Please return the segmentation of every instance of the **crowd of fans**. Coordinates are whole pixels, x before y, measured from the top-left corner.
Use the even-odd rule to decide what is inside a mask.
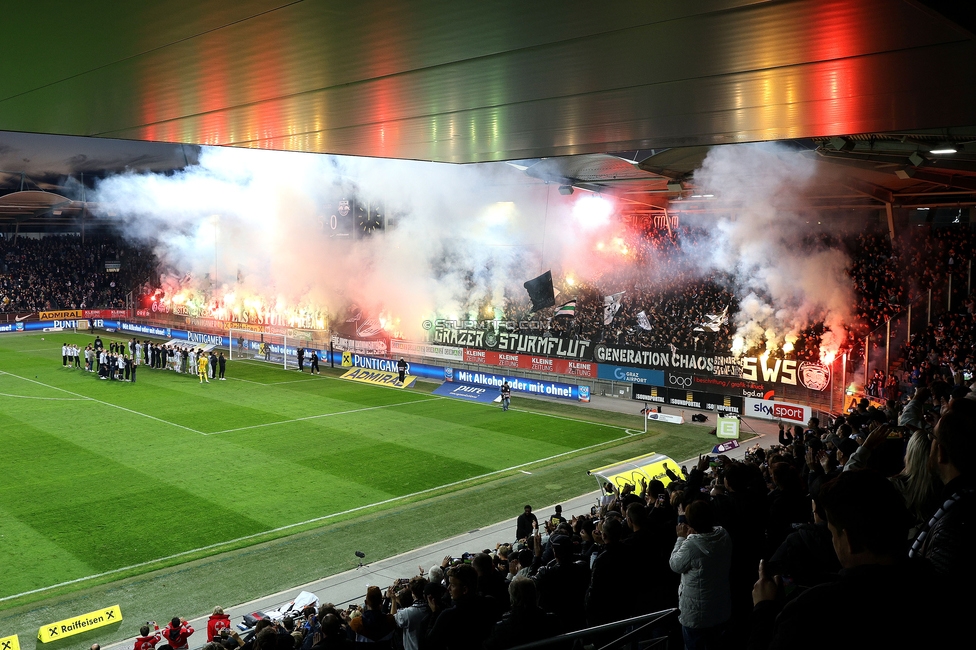
[[[362,604],[308,606],[279,619],[261,618],[243,635],[230,628],[229,618],[217,607],[208,626],[207,650],[319,650],[348,647],[403,648],[410,650],[503,649],[655,612],[673,611],[653,624],[647,635],[668,638],[674,648],[842,648],[863,646],[867,639],[881,647],[920,647],[961,638],[965,612],[976,602],[968,586],[976,575],[976,478],[967,457],[976,438],[976,394],[962,384],[946,392],[920,387],[905,408],[876,409],[865,400],[824,427],[815,417],[804,426],[780,426],[777,444],[751,447],[742,459],[702,456],[692,469],[665,466],[666,478],[618,487],[608,483],[598,507],[567,520],[559,506],[541,522],[529,505],[518,518],[512,540],[483,551],[450,558],[384,590],[371,585]],[[162,634],[145,627],[134,650],[147,650],[145,638],[167,641],[176,650],[193,630],[176,618]],[[586,641],[600,645],[624,634],[626,626],[614,631],[592,632]]]
[[[126,295],[137,284],[157,274],[157,259],[149,251],[127,245],[120,238],[87,238],[83,244],[81,236],[61,235],[38,238],[0,236],[0,312],[35,312],[48,310],[126,308]],[[120,262],[119,272],[106,272],[105,262]]]
[[[523,294],[506,297],[504,311],[506,320],[550,322],[549,335],[593,340],[635,347],[729,350],[738,306],[733,276],[688,262],[708,236],[706,229],[682,226],[670,231],[648,226],[631,231],[624,243],[629,255],[618,266],[585,281],[556,280],[560,292],[556,307],[531,313],[531,304]],[[863,337],[915,303],[917,315],[930,288],[936,305],[947,305],[948,277],[952,275],[953,307],[958,307],[967,297],[969,263],[976,247],[976,237],[966,224],[939,228],[926,226],[908,231],[903,240],[893,247],[887,230],[868,231],[846,238],[824,234],[805,244],[845,250],[851,261],[848,271],[853,289],[852,321],[848,324],[848,357],[856,361],[864,357]],[[800,332],[791,355],[797,359],[819,360],[823,323],[815,323]],[[620,308],[608,326],[604,319],[604,296],[624,291]],[[555,316],[559,304],[571,298],[576,300],[575,316]],[[717,333],[702,327],[710,315],[724,315]],[[885,396],[887,376],[875,395]]]
[[[648,222],[625,231],[616,246],[621,250],[619,262],[586,279],[557,278],[557,306],[534,313],[524,292],[506,296],[503,307],[504,319],[514,321],[540,321],[548,324],[547,335],[585,339],[632,347],[730,350],[738,305],[733,276],[693,263],[710,234],[704,227],[680,226],[667,230]],[[849,358],[862,358],[864,336],[933,290],[935,304],[944,305],[950,274],[953,278],[953,307],[957,308],[967,299],[968,273],[976,239],[966,223],[947,227],[914,227],[893,247],[886,231],[868,231],[846,239],[826,235],[814,244],[846,249],[851,261],[849,272],[854,292],[853,321],[848,324]],[[134,247],[115,237],[82,238],[70,235],[40,238],[0,238],[0,312],[95,308],[125,308],[125,296],[135,285],[158,285],[158,261],[150,251]],[[822,324],[814,324],[801,333],[792,356],[802,359],[818,359]],[[619,309],[608,325],[605,321],[604,297],[623,291]],[[573,298],[576,302],[575,316],[555,316],[558,305]],[[105,261],[120,261],[119,273],[106,273]],[[704,327],[710,316],[719,315],[717,331]],[[885,397],[884,383],[874,394]]]

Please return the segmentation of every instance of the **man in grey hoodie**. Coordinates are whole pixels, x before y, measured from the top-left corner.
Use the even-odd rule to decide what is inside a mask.
[[[729,575],[732,555],[732,539],[722,527],[713,525],[715,515],[710,501],[699,500],[692,503],[684,510],[685,521],[679,520],[675,545],[670,558],[670,570],[680,574],[679,599],[679,617],[686,650],[710,649],[720,647],[724,626],[731,617],[731,599]]]

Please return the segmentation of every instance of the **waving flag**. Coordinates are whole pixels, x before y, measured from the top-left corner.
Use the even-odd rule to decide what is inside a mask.
[[[621,298],[624,292],[618,292],[604,297],[604,325],[610,325],[621,306]]]
[[[531,280],[527,281],[523,284],[532,302],[532,312],[555,305],[555,298],[551,272],[552,271],[548,271],[543,274]]]
[[[575,317],[576,311],[577,302],[575,299],[564,304],[557,309],[555,316],[566,316]]]
[[[646,330],[651,330],[652,326],[647,315],[646,315],[645,311],[642,311],[637,314],[637,322],[641,329]]]

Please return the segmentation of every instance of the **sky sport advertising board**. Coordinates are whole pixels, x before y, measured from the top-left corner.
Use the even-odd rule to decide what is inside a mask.
[[[806,424],[812,416],[812,409],[808,406],[750,398],[745,398],[745,415],[768,420],[780,420],[792,424]]]

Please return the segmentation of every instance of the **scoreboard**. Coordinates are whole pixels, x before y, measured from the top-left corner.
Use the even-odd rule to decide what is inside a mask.
[[[324,214],[319,217],[318,229],[331,239],[363,238],[384,229],[386,225],[385,212],[384,206],[379,202],[368,202],[351,196],[338,198],[331,201],[324,206]]]

